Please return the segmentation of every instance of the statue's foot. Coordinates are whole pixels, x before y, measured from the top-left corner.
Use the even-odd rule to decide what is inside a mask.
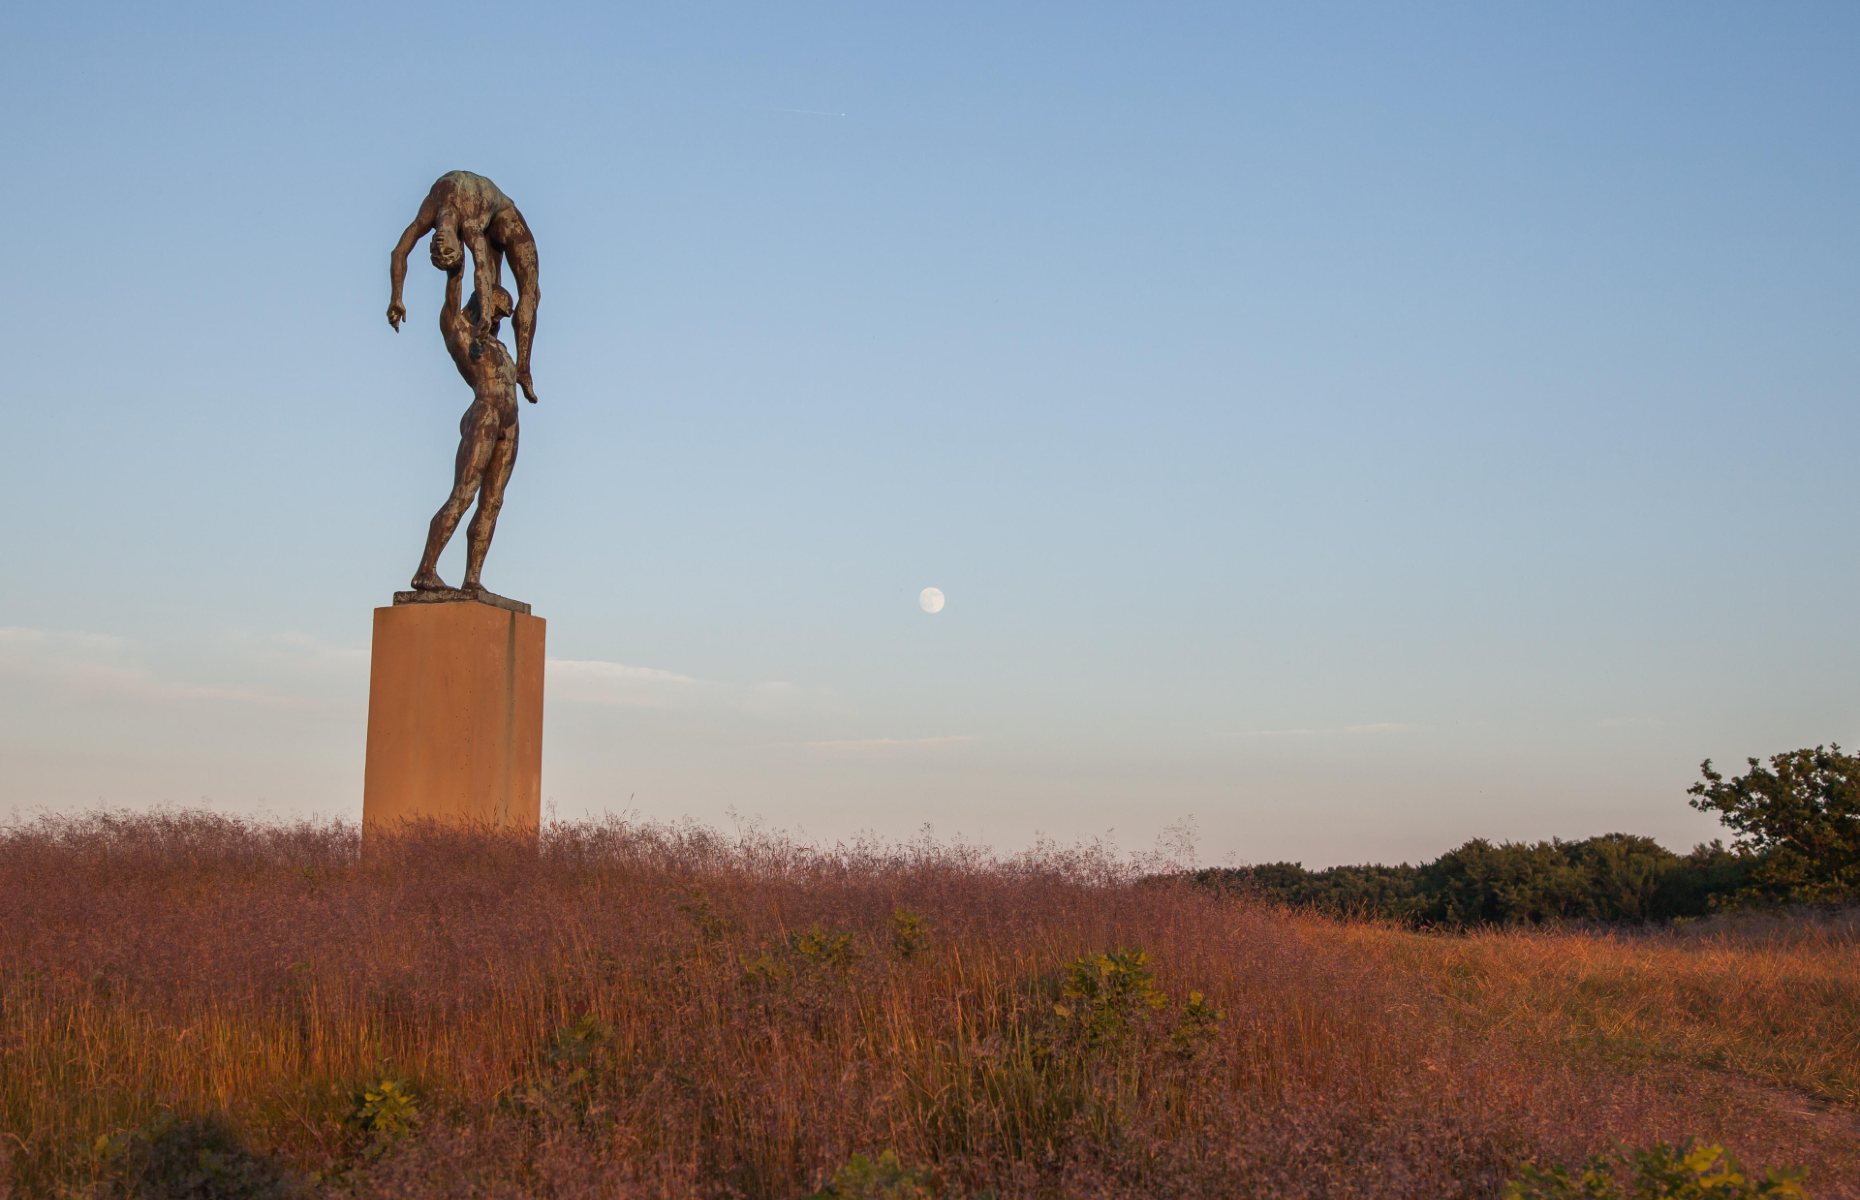
[[[472,593],[481,593],[485,590],[480,579],[468,578],[462,584],[460,590]]]
[[[411,589],[419,591],[447,590],[448,586],[438,575],[435,571],[420,571],[411,581]]]
[[[525,371],[519,375],[519,382],[526,398],[533,405],[539,401],[529,372]]]

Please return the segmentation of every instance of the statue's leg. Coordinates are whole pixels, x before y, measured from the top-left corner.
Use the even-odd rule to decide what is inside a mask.
[[[540,297],[538,258],[535,241],[526,224],[514,208],[499,214],[492,224],[492,233],[498,237],[505,256],[509,262],[518,291],[513,320],[516,344],[516,364],[518,379],[526,397],[533,403],[537,399],[531,378],[530,358]]]
[[[437,573],[437,561],[479,488],[498,441],[499,418],[490,405],[475,402],[461,421],[461,441],[455,462],[455,481],[451,492],[433,517],[423,555],[411,585],[415,590],[435,590],[446,586]]]
[[[467,568],[464,587],[468,589],[481,587],[481,576],[484,563],[503,501],[504,492],[516,458],[518,445],[518,428],[514,419],[502,431],[485,467],[475,513],[468,531]]]

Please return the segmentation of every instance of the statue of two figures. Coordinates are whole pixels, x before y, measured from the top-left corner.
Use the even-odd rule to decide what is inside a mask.
[[[530,355],[539,300],[537,253],[533,236],[520,211],[491,180],[468,172],[453,171],[437,180],[393,251],[390,270],[392,292],[386,318],[396,331],[405,317],[402,294],[409,254],[420,238],[431,232],[430,259],[447,277],[439,325],[447,349],[474,396],[462,419],[453,488],[432,520],[424,551],[411,585],[416,592],[449,590],[437,572],[437,560],[475,497],[477,507],[467,531],[468,546],[463,591],[482,594],[482,568],[518,449],[518,386],[532,404],[537,400],[530,373]],[[517,351],[514,362],[498,337],[502,319],[512,317]],[[461,305],[465,249],[472,254],[474,291]],[[502,266],[507,259],[519,291],[515,303],[501,284]]]

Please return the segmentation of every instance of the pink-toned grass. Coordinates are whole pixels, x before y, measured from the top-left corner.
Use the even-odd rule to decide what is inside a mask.
[[[616,823],[550,827],[539,850],[509,840],[420,829],[363,857],[350,826],[261,826],[186,814],[43,822],[0,832],[0,1184],[30,1196],[119,1185],[122,1162],[99,1138],[152,1127],[159,1113],[222,1115],[248,1148],[334,1189],[381,1196],[804,1196],[855,1154],[891,1150],[948,1194],[1018,1196],[1493,1197],[1523,1159],[1570,1161],[1613,1146],[1697,1136],[1724,1143],[1750,1164],[1808,1166],[1814,1196],[1860,1197],[1855,943],[1850,928],[1799,936],[1417,935],[1386,926],[1303,917],[1138,877],[1100,852],[1050,849],[1013,859],[931,844],[810,849],[778,839]],[[1137,1012],[1124,1036],[1090,1042],[1055,1011],[1070,963],[1120,947],[1142,947],[1168,1003]],[[413,1135],[373,1145],[351,1120],[357,1088],[386,1077],[409,1082],[422,1110]],[[1225,1015],[1207,1044],[1175,1037],[1191,990]],[[929,944],[906,956],[893,935],[899,909],[924,918]],[[587,1016],[586,1058],[551,1057],[557,1032]]]

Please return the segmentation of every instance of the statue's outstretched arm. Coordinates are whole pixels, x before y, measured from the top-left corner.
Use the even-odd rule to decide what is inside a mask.
[[[436,224],[438,205],[430,192],[412,222],[403,233],[391,254],[390,265],[391,297],[387,315],[390,325],[397,330],[405,315],[402,295],[409,254],[420,238],[433,230]]]

